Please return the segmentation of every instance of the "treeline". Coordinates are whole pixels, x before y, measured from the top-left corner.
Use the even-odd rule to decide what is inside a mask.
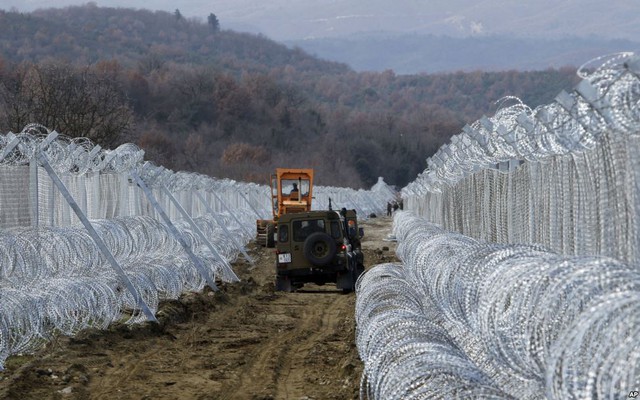
[[[575,71],[568,69],[533,72],[469,73],[399,76],[390,71],[379,73],[355,73],[345,65],[316,59],[298,49],[289,49],[260,36],[215,30],[206,21],[186,20],[179,14],[126,9],[101,8],[91,5],[40,11],[29,14],[0,11],[0,131],[20,131],[28,122],[37,122],[70,136],[88,136],[103,146],[114,147],[123,142],[133,142],[145,149],[147,158],[172,169],[196,171],[210,175],[264,183],[269,172],[278,166],[315,167],[319,184],[369,188],[380,175],[389,183],[403,186],[425,168],[426,158],[466,124],[496,111],[496,101],[507,95],[519,96],[529,106],[549,103],[561,89],[570,89],[576,82]]]

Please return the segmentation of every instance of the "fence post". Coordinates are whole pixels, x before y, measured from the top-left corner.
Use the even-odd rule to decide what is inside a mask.
[[[233,271],[230,265],[226,259],[219,254],[219,253],[204,234],[200,228],[173,195],[165,185],[160,186],[169,199],[174,205],[178,211],[189,224],[193,230],[194,230],[216,258],[222,263],[224,267],[231,276],[232,280],[237,281],[239,280]]]
[[[38,184],[38,167],[37,160],[31,159],[29,164],[30,172],[29,186],[30,196],[30,209],[31,227],[36,229],[39,225],[39,198],[38,193],[39,189]]]
[[[200,274],[206,281],[211,288],[216,291],[219,290],[211,275],[207,270],[202,261],[193,251],[190,244],[184,239],[183,235],[179,232],[153,194],[149,188],[135,170],[131,170],[130,173],[134,181],[142,190],[145,194],[148,200],[165,223],[165,224],[174,237],[181,245]]]
[[[225,233],[234,243],[236,247],[243,255],[248,262],[253,266],[256,266],[253,260],[248,254],[244,246],[236,240],[236,239],[230,232],[225,225],[225,224],[220,221],[217,216],[206,201],[202,195],[199,191],[195,191],[196,195],[208,211],[216,221],[217,224],[222,228]]]
[[[237,192],[245,201],[253,211],[256,215],[258,219],[261,219],[261,215],[260,214],[253,205],[245,196],[241,191],[240,189],[236,188],[234,188]]]
[[[252,233],[244,227],[237,217],[235,215],[229,208],[228,206],[221,197],[216,194],[214,190],[208,193],[210,193],[219,201],[221,205],[234,219],[242,229],[246,232],[248,236],[252,236]]]
[[[133,296],[136,303],[143,311],[149,321],[157,322],[156,318],[133,285],[124,271],[117,261],[111,253],[102,239],[73,198],[71,194],[53,169],[42,149],[57,137],[57,133],[54,131],[50,133],[45,142],[43,142],[42,147],[37,150],[36,155],[37,158],[43,166],[55,185],[87,230],[90,236],[98,247],[116,273],[120,276],[128,290]]]

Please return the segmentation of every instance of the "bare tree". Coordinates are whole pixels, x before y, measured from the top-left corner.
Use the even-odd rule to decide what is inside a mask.
[[[87,137],[104,146],[111,147],[119,144],[120,139],[133,125],[133,116],[117,78],[117,70],[102,69],[98,70],[90,67],[75,68],[68,64],[53,62],[35,65],[23,65],[8,84],[2,84],[1,94],[4,122],[11,130],[20,131],[26,123],[37,122],[66,135],[74,137]]]
[[[9,130],[15,132],[21,131],[24,126],[31,122],[31,111],[34,107],[31,97],[25,95],[24,81],[26,68],[13,68],[11,72],[4,73],[0,85],[0,128],[4,131]]]

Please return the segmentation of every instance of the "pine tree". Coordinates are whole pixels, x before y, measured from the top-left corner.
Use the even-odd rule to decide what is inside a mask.
[[[210,13],[208,17],[208,24],[210,25],[211,29],[214,33],[220,31],[220,24],[218,19],[216,15],[212,13]]]

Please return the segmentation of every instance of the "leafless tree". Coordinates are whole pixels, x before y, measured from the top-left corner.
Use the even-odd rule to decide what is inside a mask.
[[[65,63],[49,62],[36,65],[21,64],[11,79],[5,79],[0,88],[0,96],[2,123],[15,132],[21,130],[27,123],[36,122],[69,136],[76,137],[87,137],[104,146],[111,147],[119,144],[121,138],[132,128],[133,116],[117,77],[118,71],[105,68],[86,67],[78,68]]]

